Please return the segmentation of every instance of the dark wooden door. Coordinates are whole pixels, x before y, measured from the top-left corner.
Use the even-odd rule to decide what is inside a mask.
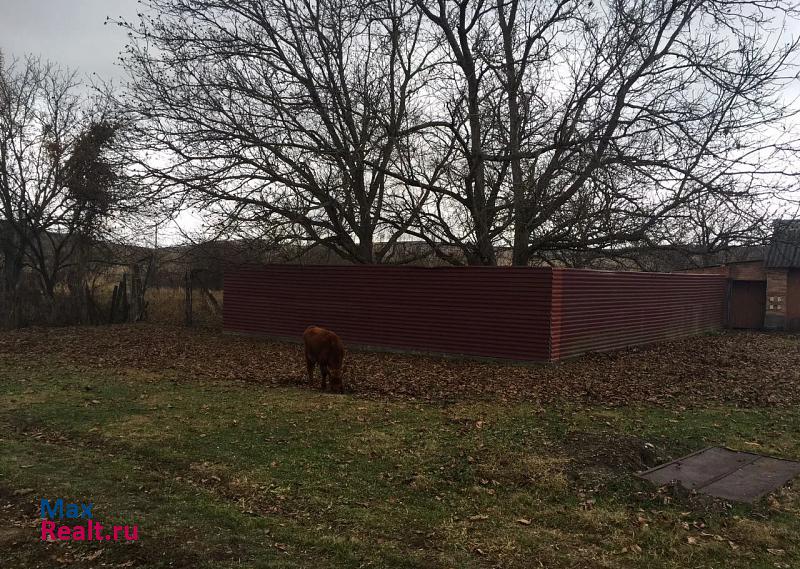
[[[729,324],[730,328],[751,329],[761,329],[764,323],[766,296],[766,281],[731,281],[731,291],[729,309]]]

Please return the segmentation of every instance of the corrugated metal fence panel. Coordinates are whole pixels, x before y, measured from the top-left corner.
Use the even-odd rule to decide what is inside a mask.
[[[555,269],[553,275],[552,361],[592,351],[604,351],[700,333],[723,327],[724,322],[726,291],[726,280],[723,276],[707,275],[594,271],[569,269]]]
[[[546,268],[499,268],[495,267],[433,268],[377,266],[311,266],[271,265],[267,266],[230,268],[225,277],[224,327],[226,331],[299,339],[307,325],[315,324],[335,330],[346,343],[408,350],[539,361],[549,360],[549,330],[552,271]]]

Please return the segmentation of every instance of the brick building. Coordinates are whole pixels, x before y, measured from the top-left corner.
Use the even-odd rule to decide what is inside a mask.
[[[776,330],[800,330],[800,220],[783,220],[775,222],[770,244],[764,248],[763,259],[738,262],[686,271],[694,273],[712,273],[727,276],[729,280],[728,324],[732,328],[760,328]]]

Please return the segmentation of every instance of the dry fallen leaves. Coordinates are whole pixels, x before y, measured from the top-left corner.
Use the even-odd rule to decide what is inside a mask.
[[[694,406],[716,401],[746,406],[796,405],[800,402],[800,336],[736,332],[679,340],[606,354],[592,354],[557,365],[527,365],[349,350],[345,365],[345,379],[348,389],[363,397],[398,398],[437,402],[489,399],[504,401],[528,400],[537,402],[574,401],[614,406],[635,403],[668,406]],[[0,358],[24,362],[45,353],[67,363],[90,368],[172,373],[179,380],[205,379],[246,381],[267,385],[309,385],[306,379],[301,345],[178,327],[139,324],[107,326],[60,328],[31,328],[0,333]],[[473,423],[475,429],[487,428],[483,420]]]

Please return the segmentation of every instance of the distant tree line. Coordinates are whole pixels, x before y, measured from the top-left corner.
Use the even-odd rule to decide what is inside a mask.
[[[122,59],[131,77],[116,101],[130,123],[120,141],[136,172],[161,203],[204,210],[213,234],[322,246],[355,263],[397,262],[394,245],[405,240],[421,241],[445,262],[496,265],[498,247],[510,248],[516,266],[553,258],[574,259],[683,245],[713,251],[761,238],[777,199],[790,188],[796,172],[789,171],[796,141],[790,125],[796,111],[784,89],[795,80],[798,41],[780,32],[797,15],[793,3],[777,0],[148,0],[138,22],[117,22],[129,31],[132,40]]]

